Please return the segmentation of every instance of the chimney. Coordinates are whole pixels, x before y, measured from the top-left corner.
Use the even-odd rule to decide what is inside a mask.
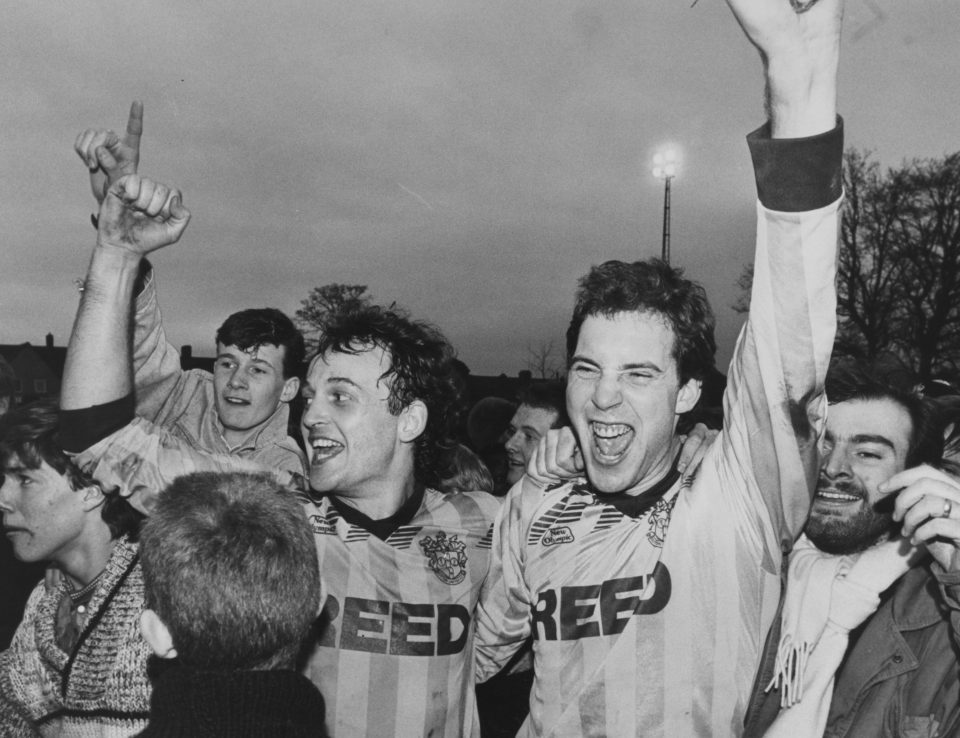
[[[188,360],[192,359],[192,345],[182,345],[181,348],[181,360]]]
[[[54,348],[54,337],[52,333],[48,332],[45,337],[45,344],[47,348]]]

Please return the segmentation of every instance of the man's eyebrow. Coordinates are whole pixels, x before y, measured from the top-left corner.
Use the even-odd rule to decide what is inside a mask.
[[[886,437],[878,434],[856,434],[850,440],[855,443],[872,443],[886,446],[895,451],[896,447],[892,441]]]
[[[349,385],[355,388],[359,391],[363,391],[363,388],[358,384],[352,380],[346,377],[329,377],[326,381],[327,384],[338,383],[344,383]]]
[[[896,451],[896,445],[888,438],[879,434],[856,434],[849,437],[849,442],[854,443],[871,443],[885,446],[890,448],[891,450]],[[836,441],[836,435],[829,431],[825,431],[824,438],[829,441]]]
[[[654,362],[633,362],[620,365],[616,370],[621,372],[640,369],[651,370],[659,373],[663,372],[662,368]],[[571,364],[581,362],[599,368],[599,364],[594,360],[581,355],[575,355],[571,360]]]
[[[635,363],[632,363],[621,365],[619,369],[621,371],[627,371],[639,369],[643,369],[652,370],[656,372],[662,372],[663,370],[656,364],[652,362],[639,362]]]

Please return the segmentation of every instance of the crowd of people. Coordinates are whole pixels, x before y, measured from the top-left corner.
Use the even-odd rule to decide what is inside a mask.
[[[736,21],[762,57],[768,122],[748,136],[758,192],[755,268],[750,310],[730,362],[721,429],[679,434],[678,423],[698,408],[704,380],[714,371],[714,316],[703,288],[663,261],[603,262],[579,280],[566,339],[567,381],[533,384],[513,401],[488,397],[471,408],[456,438],[459,396],[452,346],[437,328],[392,306],[352,305],[330,312],[311,357],[294,323],[278,309],[245,309],[228,316],[217,332],[213,371],[185,370],[164,332],[151,254],[181,239],[191,219],[181,192],[140,173],[143,107],[134,102],[124,134],[91,127],[74,142],[97,200],[96,237],[71,337],[59,400],[11,407],[0,397],[0,511],[6,536],[18,561],[47,564],[0,659],[0,736],[960,736],[960,556],[960,391],[949,385],[921,389],[900,366],[831,359],[836,329],[835,279],[844,127],[836,105],[843,0],[728,0]],[[290,402],[304,398],[299,440],[289,436]]]

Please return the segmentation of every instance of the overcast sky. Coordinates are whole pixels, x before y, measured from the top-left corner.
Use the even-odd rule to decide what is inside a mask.
[[[333,282],[366,284],[377,301],[396,301],[442,328],[475,374],[515,373],[526,365],[529,347],[553,340],[559,353],[577,279],[595,262],[659,255],[663,188],[649,171],[655,147],[673,141],[683,152],[682,169],[673,186],[673,260],[706,285],[718,317],[719,360],[726,365],[738,326],[735,280],[752,253],[754,192],[744,135],[763,121],[761,66],[721,0],[550,0],[437,0],[218,2],[112,0],[73,3],[38,0],[7,4],[0,30],[0,133],[3,268],[0,272],[0,343],[41,342],[48,331],[64,346],[78,298],[73,281],[83,275],[94,238],[85,169],[71,149],[76,133],[91,126],[122,128],[131,99],[143,99],[146,111],[141,172],[180,187],[194,217],[183,241],[155,258],[168,337],[211,356],[214,330],[234,310],[271,304],[292,314],[313,286]],[[960,150],[960,2],[956,0],[848,0],[840,101],[849,145],[872,149],[884,164]]]

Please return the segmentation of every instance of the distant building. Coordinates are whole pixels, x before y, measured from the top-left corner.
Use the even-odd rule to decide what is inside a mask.
[[[53,334],[47,333],[44,346],[34,346],[28,342],[20,344],[0,344],[0,354],[12,368],[16,376],[15,389],[12,404],[17,405],[47,396],[59,396],[66,353],[66,347],[55,347]]]

